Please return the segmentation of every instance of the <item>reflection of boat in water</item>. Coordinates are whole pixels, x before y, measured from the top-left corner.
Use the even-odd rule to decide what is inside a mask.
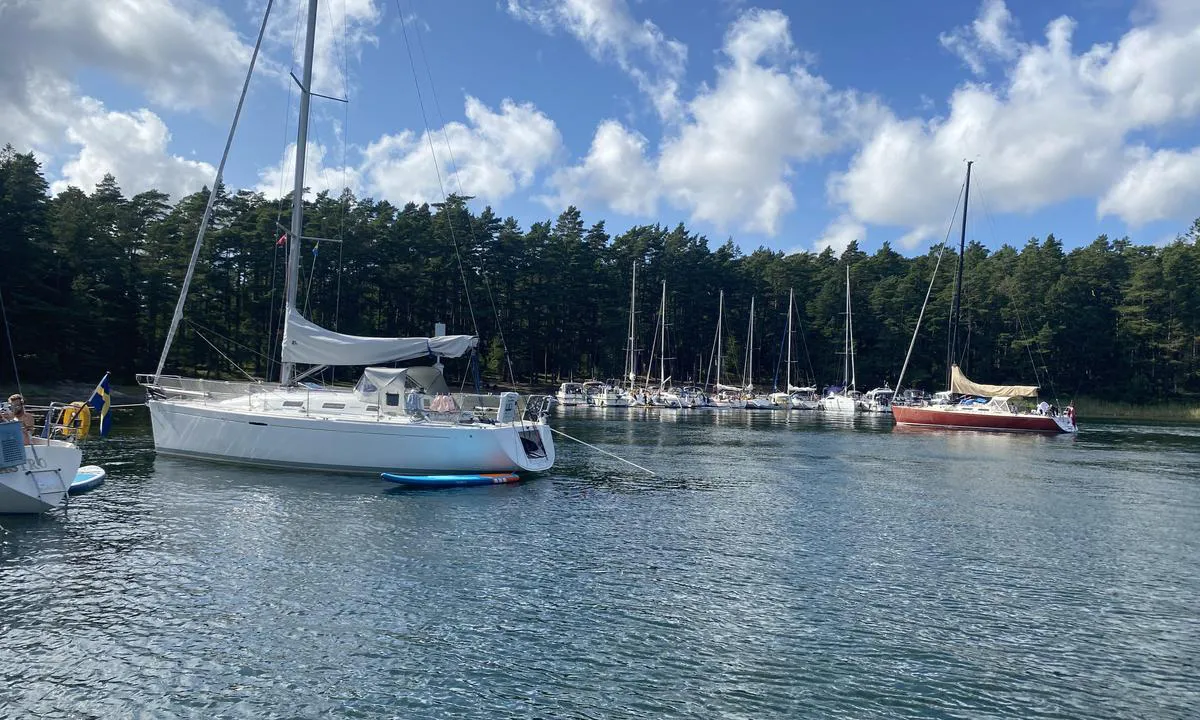
[[[1061,411],[1044,401],[1033,408],[1022,404],[1026,398],[1037,398],[1039,386],[982,384],[970,381],[955,362],[961,303],[962,278],[965,250],[965,237],[972,162],[968,160],[964,193],[963,212],[953,306],[951,313],[947,363],[949,373],[947,394],[938,393],[934,403],[922,405],[894,404],[892,412],[898,426],[905,425],[930,426],[945,428],[1017,432],[1072,433],[1077,431],[1073,406]],[[914,340],[921,327],[918,319]],[[906,357],[901,379],[909,361]]]

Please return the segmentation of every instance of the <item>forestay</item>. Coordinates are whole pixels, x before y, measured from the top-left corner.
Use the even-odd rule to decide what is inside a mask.
[[[953,365],[950,391],[957,394],[990,397],[1036,397],[1038,393],[1038,386],[1002,385],[992,385],[976,383],[970,380],[963,374],[958,365]]]
[[[285,324],[282,357],[284,362],[336,366],[367,365],[433,356],[448,357],[460,357],[476,347],[478,338],[467,335],[455,335],[435,337],[384,338],[356,336],[338,333],[322,327],[306,319],[297,310],[289,309]]]

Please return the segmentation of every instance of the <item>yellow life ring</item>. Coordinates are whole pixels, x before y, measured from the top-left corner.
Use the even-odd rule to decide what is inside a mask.
[[[60,431],[63,437],[74,440],[81,440],[89,434],[91,419],[91,409],[89,405],[83,402],[76,401],[64,407],[60,417]]]

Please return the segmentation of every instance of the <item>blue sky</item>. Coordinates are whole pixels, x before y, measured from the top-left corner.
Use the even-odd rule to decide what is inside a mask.
[[[466,192],[527,226],[575,203],[588,223],[603,219],[614,234],[640,222],[685,223],[717,244],[730,236],[744,249],[817,250],[856,239],[869,251],[887,241],[910,255],[941,239],[954,210],[966,158],[974,159],[971,236],[992,247],[1054,232],[1070,248],[1104,233],[1159,244],[1187,228],[1200,211],[1200,91],[1193,74],[1200,65],[1200,4],[1190,0],[1063,0],[768,2],[638,0],[326,0],[321,6],[316,89],[351,98],[348,105],[317,99],[310,145],[309,186],[339,188],[395,202],[441,199],[409,60],[410,49],[447,189],[453,190],[443,125]],[[37,151],[56,190],[73,183],[89,190],[104,172],[113,172],[129,194],[155,186],[178,196],[211,180],[264,5],[260,0],[115,0],[107,3],[61,0],[55,5],[23,2],[0,12],[0,141]],[[226,183],[275,195],[289,186],[295,99],[285,75],[298,68],[300,1],[277,0],[262,60],[226,173]]]

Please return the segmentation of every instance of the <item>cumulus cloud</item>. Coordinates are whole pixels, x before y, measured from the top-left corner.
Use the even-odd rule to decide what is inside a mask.
[[[741,14],[726,33],[715,85],[701,89],[683,108],[683,114],[652,157],[644,137],[610,119],[600,125],[588,154],[580,163],[556,174],[551,181],[560,199],[602,201],[623,214],[652,215],[659,197],[688,212],[693,220],[775,235],[783,217],[796,205],[791,183],[795,164],[829,154],[867,132],[874,122],[865,120],[881,112],[874,100],[855,93],[835,91],[820,77],[810,73],[791,39],[788,17],[777,11],[750,10]]]
[[[452,122],[427,134],[408,131],[384,135],[356,151],[356,162],[329,165],[325,145],[310,141],[306,155],[305,182],[310,191],[339,193],[343,187],[402,205],[408,202],[441,202],[444,194],[460,191],[494,203],[531,184],[538,173],[561,152],[562,138],[554,122],[534,106],[505,99],[497,112],[472,96],[465,101],[466,123]],[[295,159],[295,145],[290,145],[277,164],[261,170],[256,190],[274,198],[291,191]],[[437,155],[436,166],[430,146]]]
[[[652,21],[635,21],[625,0],[507,0],[507,9],[512,16],[549,32],[562,28],[578,39],[596,60],[613,60],[651,100],[660,117],[670,120],[676,118],[680,110],[679,85],[686,66],[687,48],[683,43],[667,37]]]
[[[1130,149],[1130,135],[1200,115],[1200,88],[1190,79],[1194,68],[1200,66],[1200,25],[1175,22],[1187,9],[1171,0],[1162,0],[1152,20],[1127,32],[1116,44],[1102,44],[1077,52],[1071,44],[1075,21],[1063,16],[1047,24],[1042,42],[1022,42],[1008,34],[1011,27],[1007,10],[1000,0],[989,0],[971,29],[958,31],[956,37],[972,36],[995,57],[1008,58],[1004,83],[993,86],[967,81],[952,93],[947,117],[902,118],[888,111],[843,171],[832,174],[828,182],[829,198],[856,222],[908,228],[903,243],[911,247],[928,238],[943,221],[964,173],[964,159],[978,159],[979,178],[993,212],[1031,211],[1074,198],[1103,196],[1098,212],[1117,214],[1131,224],[1165,216],[1169,208],[1182,212],[1181,198],[1187,196],[1192,153],[1141,154]],[[1147,191],[1152,186],[1163,198]]]
[[[1099,213],[1118,215],[1135,226],[1156,220],[1191,217],[1200,207],[1200,147],[1187,152],[1168,150],[1151,151],[1141,147],[1130,153],[1137,159],[1099,201]]]
[[[866,236],[867,228],[862,224],[847,216],[840,216],[834,220],[826,227],[821,236],[815,243],[813,249],[820,252],[828,248],[840,255],[853,241],[862,241]]]
[[[585,206],[593,202],[599,202],[621,213],[638,216],[650,216],[656,211],[660,192],[654,168],[646,159],[647,139],[638,132],[629,130],[616,121],[606,120],[598,126],[588,154],[580,164],[558,170],[548,181],[556,193],[543,199],[550,208],[560,208],[566,205]]]
[[[87,98],[78,102],[78,113],[67,126],[68,141],[81,147],[79,153],[62,167],[62,180],[52,183],[52,192],[64,191],[69,185],[90,189],[111,172],[117,178],[128,195],[155,188],[176,197],[199,190],[204,184],[211,184],[216,169],[210,164],[187,159],[171,154],[168,150],[170,135],[165,124],[156,114],[145,109],[130,113],[107,111],[99,101]]]
[[[53,3],[18,0],[0,8],[0,127],[6,132],[3,141],[34,150],[45,162],[63,161],[62,179],[53,184],[59,190],[67,183],[88,187],[112,171],[127,190],[134,192],[154,186],[173,192],[190,192],[212,179],[213,167],[170,154],[168,149],[170,134],[159,115],[146,108],[119,113],[82,94],[71,80],[80,67],[107,72],[142,91],[149,101],[172,110],[211,110],[231,105],[250,53],[222,12],[192,0],[115,0],[111,2],[63,0]]]
[[[382,18],[382,12],[375,0],[341,0],[321,4],[318,8],[315,34],[312,91],[332,97],[344,97],[350,93],[346,68],[350,60],[359,58],[363,46],[377,44],[378,38],[374,32]],[[271,36],[274,46],[290,49],[295,75],[301,77],[308,4],[307,0],[284,0],[272,14],[275,19],[271,26]],[[287,82],[293,82],[284,72]]]
[[[983,75],[985,71],[985,64],[990,59],[1010,60],[1017,55],[1018,46],[1011,34],[1014,20],[1003,0],[985,0],[979,15],[970,26],[958,28],[953,31],[939,35],[939,40],[944,47],[960,57],[975,75]]]

